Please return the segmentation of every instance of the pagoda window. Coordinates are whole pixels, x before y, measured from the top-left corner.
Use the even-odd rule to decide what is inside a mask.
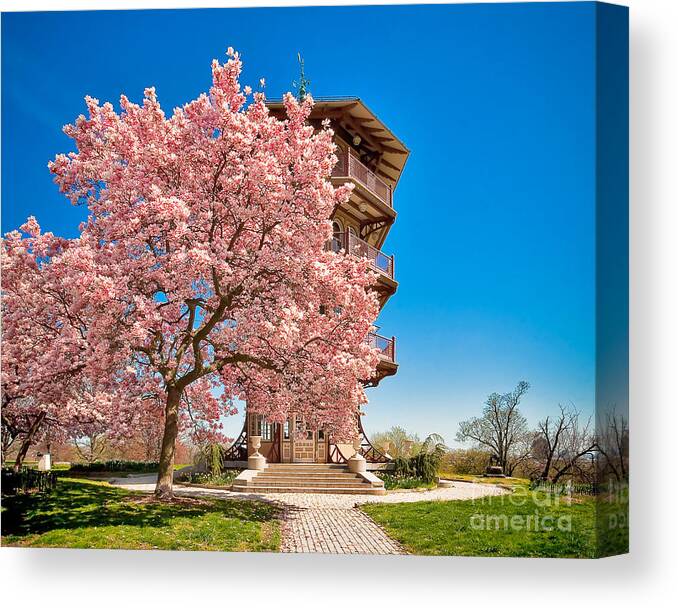
[[[263,441],[269,442],[273,440],[273,436],[274,424],[266,422],[263,417],[261,420],[261,431],[260,433]]]

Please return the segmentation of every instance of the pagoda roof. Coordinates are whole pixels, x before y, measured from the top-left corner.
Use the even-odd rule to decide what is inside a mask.
[[[314,105],[310,118],[320,120],[327,118],[338,122],[342,128],[352,135],[359,135],[364,144],[377,153],[377,164],[378,172],[384,177],[391,181],[393,186],[397,184],[410,152],[406,146],[377,116],[359,97],[347,96],[337,96],[335,97],[313,97]],[[266,105],[272,110],[281,110],[283,106],[282,99],[269,99]]]

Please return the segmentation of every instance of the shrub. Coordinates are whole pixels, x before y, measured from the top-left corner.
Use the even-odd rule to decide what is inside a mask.
[[[220,444],[216,443],[208,443],[203,445],[199,448],[195,458],[195,464],[206,471],[212,476],[217,477],[221,474],[224,469],[223,464],[227,448]]]
[[[408,476],[398,476],[394,474],[378,472],[378,476],[384,483],[384,488],[388,490],[397,489],[408,489],[432,487],[435,483],[424,481],[416,477]]]
[[[478,449],[472,448],[470,449],[459,449],[451,450],[446,453],[441,464],[441,468],[447,473],[466,475],[480,475],[484,473],[490,459],[490,452]]]
[[[110,460],[106,461],[96,461],[92,463],[73,463],[68,472],[84,473],[103,472],[138,472],[142,473],[147,472],[156,472],[160,463],[156,462],[119,460]]]
[[[193,472],[184,474],[180,478],[181,481],[188,483],[204,485],[230,486],[235,478],[239,475],[242,470],[240,469],[228,469],[218,474],[214,474],[206,472]]]
[[[433,434],[427,437],[418,453],[410,457],[404,458],[397,458],[393,460],[394,466],[393,477],[401,479],[410,478],[417,479],[425,483],[432,483],[436,479],[441,462],[446,450],[445,446],[442,439],[439,435]]]
[[[1,479],[2,495],[11,495],[35,491],[38,492],[48,492],[55,488],[57,477],[55,472],[51,471],[41,471],[23,466],[18,472],[11,469],[2,469]]]

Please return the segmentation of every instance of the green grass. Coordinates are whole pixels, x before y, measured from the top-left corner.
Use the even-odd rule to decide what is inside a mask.
[[[102,482],[60,478],[56,490],[50,494],[5,497],[2,501],[2,545],[9,546],[125,549],[143,549],[241,551],[277,551],[280,543],[280,529],[277,509],[269,504],[253,501],[180,498],[171,503],[157,502],[150,496],[113,487]]]
[[[604,556],[621,554],[629,552],[629,490],[628,485],[625,481],[622,485],[616,484],[611,487],[605,488],[599,499],[597,525],[598,523],[599,553]]]
[[[471,500],[386,504],[366,504],[359,507],[412,553],[426,555],[556,557],[596,557],[595,528],[595,499],[588,497],[577,497],[571,502],[566,498],[522,489],[514,494]],[[543,520],[551,516],[553,520]]]
[[[525,478],[507,477],[486,477],[481,475],[477,475],[450,473],[441,472],[439,478],[454,481],[459,481],[497,485],[504,485],[514,487],[521,487],[528,488],[530,484],[530,480]]]

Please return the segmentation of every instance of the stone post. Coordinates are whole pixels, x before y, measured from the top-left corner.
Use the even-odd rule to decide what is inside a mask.
[[[248,457],[248,469],[253,470],[263,470],[266,466],[266,458],[262,455],[258,451],[261,446],[261,436],[250,436],[249,438],[251,447],[255,450],[253,454]]]
[[[361,444],[361,440],[359,434],[353,442],[353,447],[355,451],[354,455],[348,459],[348,468],[350,472],[355,473],[362,473],[366,472],[366,459],[360,454]]]
[[[51,455],[48,451],[47,453],[39,453],[38,471],[51,471]]]
[[[393,457],[391,456],[389,452],[391,448],[392,444],[390,441],[383,441],[380,445],[381,448],[384,455],[387,459],[392,460]]]

